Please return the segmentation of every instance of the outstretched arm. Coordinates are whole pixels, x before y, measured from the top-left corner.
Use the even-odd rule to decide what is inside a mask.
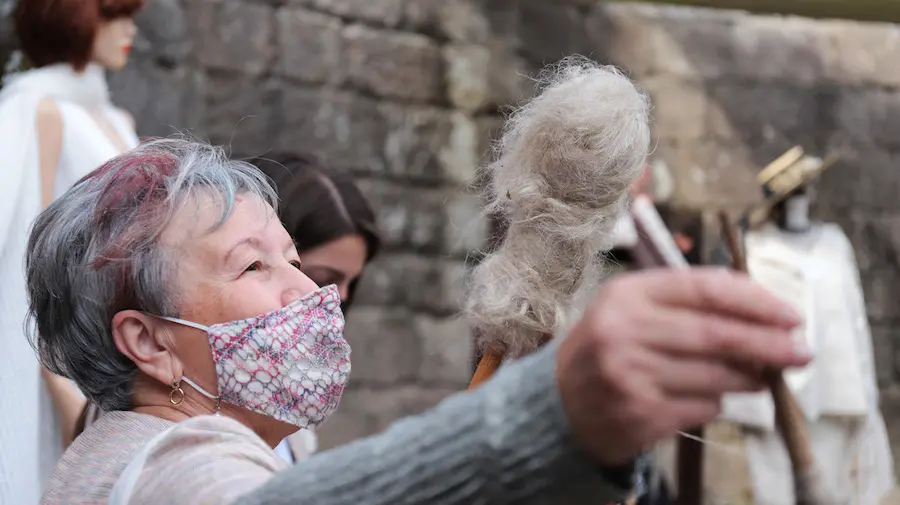
[[[568,425],[554,377],[556,346],[549,347],[512,365],[473,393],[455,395],[425,414],[398,422],[382,434],[322,453],[283,472],[236,502],[241,505],[286,505],[291,504],[342,505],[433,505],[583,503],[619,502],[626,498],[631,482],[631,467],[603,472],[570,441]]]

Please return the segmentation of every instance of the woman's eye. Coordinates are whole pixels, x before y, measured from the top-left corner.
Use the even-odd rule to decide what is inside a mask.
[[[262,267],[261,262],[257,261],[248,266],[245,272],[250,272],[259,270]]]
[[[302,270],[302,265],[301,261],[297,260],[293,260],[292,262],[291,260],[291,265],[292,265],[299,270]]]

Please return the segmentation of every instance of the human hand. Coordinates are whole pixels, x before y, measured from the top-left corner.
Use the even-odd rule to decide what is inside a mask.
[[[574,437],[601,465],[621,465],[659,441],[676,433],[714,420],[719,415],[721,398],[725,393],[755,391],[765,387],[763,370],[802,366],[812,360],[808,351],[797,347],[789,332],[802,321],[792,309],[745,275],[718,268],[699,268],[683,270],[661,269],[622,275],[607,282],[562,343],[557,356],[557,381]]]

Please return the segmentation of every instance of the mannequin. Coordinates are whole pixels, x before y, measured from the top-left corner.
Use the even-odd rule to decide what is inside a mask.
[[[817,459],[833,489],[844,494],[841,498],[852,505],[874,505],[880,503],[894,486],[893,462],[884,422],[878,407],[878,395],[871,338],[858,271],[851,243],[838,225],[811,220],[809,213],[816,177],[829,165],[821,160],[804,155],[799,147],[788,152],[765,169],[759,177],[766,198],[765,203],[750,214],[745,243],[749,272],[756,280],[794,305],[804,315],[805,325],[796,331],[795,338],[812,349],[817,357],[808,367],[786,373],[785,378],[806,416]],[[730,395],[723,400],[722,424],[732,425],[748,461],[742,485],[734,478],[728,483],[733,489],[711,488],[714,500],[771,505],[793,505],[795,501],[788,457],[780,436],[775,430],[772,397],[766,393]],[[735,457],[706,451],[711,463]]]
[[[22,52],[33,68],[7,77],[0,93],[0,154],[4,159],[3,184],[4,195],[0,203],[0,345],[0,503],[35,504],[64,447],[73,437],[76,422],[85,407],[84,396],[68,380],[40,368],[24,332],[27,308],[23,261],[28,229],[37,213],[98,165],[138,144],[131,116],[111,104],[104,71],[124,68],[136,30],[132,17],[142,6],[144,0],[19,0],[13,17]]]
[[[773,209],[773,216],[772,220],[780,230],[786,233],[798,235],[809,233],[813,225],[810,220],[809,214],[811,201],[815,194],[814,188],[808,185],[807,187],[799,188],[789,195]]]

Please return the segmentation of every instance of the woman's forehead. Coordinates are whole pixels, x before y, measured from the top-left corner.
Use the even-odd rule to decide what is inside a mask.
[[[210,252],[223,254],[239,240],[248,237],[255,237],[259,240],[264,240],[268,237],[279,237],[287,234],[277,217],[275,210],[267,203],[254,195],[238,195],[230,209],[221,198],[216,198],[211,195],[199,195],[182,205],[176,210],[162,237],[162,242],[180,249],[204,249]]]

